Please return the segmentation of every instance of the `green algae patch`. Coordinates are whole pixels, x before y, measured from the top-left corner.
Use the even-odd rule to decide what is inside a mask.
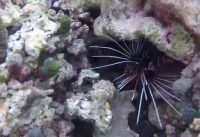
[[[5,28],[4,24],[3,23],[1,16],[0,19],[0,31],[4,30]]]
[[[52,76],[56,75],[59,71],[61,67],[61,65],[59,61],[54,59],[47,59],[44,63],[44,69],[45,73],[49,76]]]
[[[58,35],[62,35],[68,33],[70,31],[70,27],[71,21],[69,17],[70,16],[64,15],[66,16],[61,17],[60,22],[60,26],[56,33]]]
[[[3,75],[0,75],[0,84],[4,83],[9,79]]]

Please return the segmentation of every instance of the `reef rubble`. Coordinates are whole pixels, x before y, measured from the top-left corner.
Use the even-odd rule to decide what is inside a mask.
[[[107,1],[95,0],[1,0],[0,3],[0,136],[9,137],[105,137],[139,136],[144,137],[156,136],[177,137],[200,137],[200,54],[199,50],[200,24],[200,15],[199,0],[111,0]],[[138,99],[139,93],[134,89],[120,93],[116,86],[112,81],[115,74],[114,72],[102,74],[92,68],[93,64],[90,55],[92,51],[89,46],[97,43],[100,45],[111,44],[108,42],[108,36],[118,41],[131,41],[141,37],[148,40],[155,45],[157,49],[171,58],[184,64],[185,68],[180,71],[181,75],[179,79],[173,83],[173,88],[180,96],[181,101],[177,102],[169,99],[181,113],[181,116],[174,113],[171,108],[161,101],[161,98],[157,97],[163,128],[160,127],[155,113],[153,103],[149,103],[141,118],[141,123],[136,124],[136,118]],[[135,100],[131,101],[133,92],[135,95]],[[93,63],[99,64],[98,60]]]

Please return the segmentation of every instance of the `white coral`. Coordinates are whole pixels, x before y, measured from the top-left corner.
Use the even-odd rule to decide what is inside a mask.
[[[6,6],[10,6],[12,7],[9,12],[11,12],[13,8],[17,8],[18,17],[17,24],[21,25],[19,30],[18,30],[13,34],[10,35],[8,41],[7,56],[5,64],[4,63],[5,68],[14,64],[16,64],[20,66],[24,65],[24,67],[28,70],[26,74],[30,73],[32,68],[36,68],[38,64],[37,64],[39,56],[42,50],[48,46],[47,42],[50,35],[57,31],[58,27],[59,27],[59,23],[52,21],[48,18],[45,0],[27,0],[25,6],[20,8],[18,5],[15,5],[10,2],[10,0],[4,0],[3,2]],[[29,55],[25,58],[23,58],[22,53],[25,51]],[[3,72],[0,68],[0,73],[3,75],[8,76]],[[2,11],[7,13],[9,9]],[[11,16],[10,20],[14,20],[12,18],[16,18]],[[3,14],[0,11],[0,15]],[[9,24],[12,25],[16,25],[14,24]],[[15,14],[15,12],[12,13]],[[26,64],[21,64],[24,63]]]
[[[52,120],[55,112],[55,109],[49,106],[52,101],[52,97],[45,97],[48,95],[54,92],[52,91],[54,90],[42,90],[37,88],[33,86],[31,81],[22,84],[16,80],[10,80],[10,81],[5,89],[5,86],[4,87],[6,93],[3,94],[3,91],[0,95],[1,98],[0,103],[0,131],[3,131],[4,136],[5,135],[9,135],[10,131],[26,124],[32,124],[41,125],[45,123],[43,122],[47,122]]]
[[[95,120],[95,123],[97,128],[100,132],[104,133],[110,129],[111,125],[112,118],[112,114],[111,107],[108,101],[108,97],[109,99],[113,98],[114,93],[115,89],[113,84],[111,82],[103,80],[102,80],[93,85],[93,90],[89,91],[88,94],[79,93],[73,96],[72,97],[72,98],[66,100],[66,105],[67,111],[70,115],[75,117],[78,116],[86,120]]]
[[[50,34],[53,34],[58,29],[59,25],[59,24],[50,20],[49,19],[46,13],[46,6],[44,1],[39,1],[29,0],[25,6],[21,9],[20,10],[21,19],[20,23],[22,24],[21,28],[14,34],[9,36],[9,41],[8,45],[10,49],[10,51],[17,52],[21,51],[24,46],[25,50],[28,55],[31,56],[36,59],[38,58],[41,51],[46,45],[47,47],[47,39],[49,38]]]
[[[6,6],[2,9],[1,7],[0,10],[0,17],[1,17],[3,22],[6,26],[10,26],[11,25],[17,21],[20,20],[21,13],[20,12],[20,7],[16,5],[13,5],[11,1],[12,0],[2,0],[2,3],[6,4],[4,5]]]
[[[190,126],[191,129],[196,131],[200,131],[200,118],[194,118],[194,119],[191,125]]]

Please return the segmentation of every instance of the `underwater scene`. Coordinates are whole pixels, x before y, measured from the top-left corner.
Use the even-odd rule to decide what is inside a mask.
[[[200,137],[200,0],[0,0],[0,137]]]

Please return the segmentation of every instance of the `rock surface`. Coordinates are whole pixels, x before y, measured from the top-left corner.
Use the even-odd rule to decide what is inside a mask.
[[[97,4],[101,4],[101,0],[64,0],[63,2],[65,6],[74,7],[72,8],[77,8],[81,7],[85,4],[92,3]]]
[[[128,124],[128,114],[133,111],[134,111],[134,108],[130,101],[133,93],[131,92],[133,91],[126,91],[128,92],[123,92],[119,94],[119,93],[117,94],[112,102],[112,109],[113,119],[112,126],[111,130],[107,132],[107,133],[103,135],[99,134],[95,135],[98,137],[120,137],[124,136],[129,137],[139,137],[139,135],[133,131],[130,130]]]
[[[177,23],[173,23],[167,26],[163,26],[158,20],[150,16],[147,16],[146,10],[139,6],[139,4],[136,0],[134,1],[112,0],[110,1],[106,1],[102,2],[101,7],[101,12],[102,10],[101,16],[96,19],[94,23],[94,28],[95,34],[104,36],[109,35],[122,39],[128,40],[132,40],[142,35],[152,41],[160,50],[164,52],[168,55],[172,57],[187,63],[190,61],[193,55],[195,45],[194,40],[191,35],[181,24]]]
[[[10,132],[14,130],[18,130],[18,128],[27,128],[26,125],[33,124],[40,126],[44,124],[48,124],[53,118],[55,111],[55,109],[50,107],[50,103],[52,102],[52,98],[46,96],[53,93],[53,90],[45,90],[37,89],[39,88],[33,86],[31,81],[29,82],[23,83],[23,84],[15,80],[11,80],[6,87],[4,87],[6,90],[0,94],[1,100],[0,119],[0,133],[1,131],[3,135],[9,135]]]
[[[177,0],[150,0],[151,2],[151,3],[157,11],[155,12],[159,13],[161,12],[170,15],[170,14],[181,21],[181,22],[195,34],[199,36],[198,37],[200,36],[200,17],[199,13],[200,11],[200,7],[198,6],[200,3],[200,1],[198,0],[190,0],[189,2],[184,0],[185,1]]]
[[[112,115],[110,103],[107,101],[110,101],[113,97],[115,90],[115,89],[112,83],[108,81],[107,81],[102,80],[95,84],[94,83],[93,89],[86,94],[82,93],[78,93],[70,98],[66,100],[66,108],[67,114],[68,112],[71,117],[80,117],[84,120],[93,120],[95,121],[95,125],[98,131],[102,133],[106,133],[110,128],[112,119]]]
[[[72,119],[78,117],[85,122],[92,121],[97,131],[94,136],[104,137],[139,136],[145,136],[154,133],[154,136],[181,137],[200,137],[199,131],[200,93],[200,57],[198,47],[199,43],[200,31],[199,0],[193,0],[116,0],[104,1],[98,0],[0,0],[0,136],[19,137],[74,137],[73,131],[79,131],[80,126],[75,124]],[[158,49],[177,60],[181,61],[188,65],[182,73],[182,77],[173,84],[175,91],[186,94],[178,96],[182,99],[181,103],[173,100],[168,100],[183,114],[180,116],[173,112],[169,105],[162,103],[159,98],[156,98],[160,112],[162,122],[165,128],[160,132],[159,125],[151,102],[148,110],[144,111],[145,118],[141,117],[139,125],[134,124],[130,126],[131,121],[127,119],[129,112],[134,110],[131,101],[132,93],[127,91],[114,96],[115,88],[112,83],[106,80],[101,80],[101,75],[89,69],[90,65],[88,54],[88,43],[84,40],[88,34],[93,34],[93,29],[95,34],[103,36],[99,44],[104,43],[103,39],[110,39],[107,36],[111,37],[117,40],[134,40],[142,36],[149,40],[156,45]],[[138,101],[133,101],[132,103],[137,105]],[[79,136],[85,137],[80,131]],[[90,41],[97,40],[90,37]],[[128,124],[131,129],[137,131],[132,131],[128,128]],[[101,14],[99,17],[100,12],[99,5],[101,9]],[[138,96],[134,98],[137,100]]]
[[[187,93],[189,90],[190,92],[190,90],[192,87],[193,82],[192,79],[188,78],[181,78],[179,79],[173,83],[173,87],[175,91],[183,94]]]

